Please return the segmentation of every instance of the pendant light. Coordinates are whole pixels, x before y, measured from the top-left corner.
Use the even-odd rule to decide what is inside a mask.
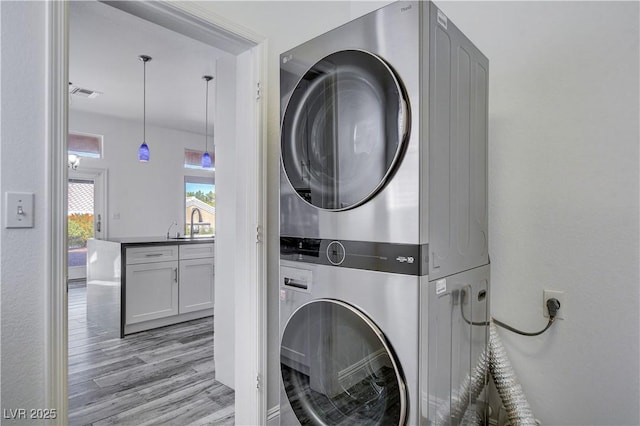
[[[149,56],[145,55],[140,55],[139,58],[143,63],[143,141],[138,150],[138,158],[140,162],[148,162],[150,157],[149,147],[146,143],[146,66],[147,62],[151,61],[153,59]]]
[[[208,152],[208,97],[209,91],[208,89],[209,85],[209,81],[213,79],[213,76],[206,75],[202,77],[206,82],[206,96],[205,119],[205,151],[202,156],[201,163],[203,168],[211,168],[212,164],[211,158]],[[212,127],[212,133],[213,131],[213,125]]]

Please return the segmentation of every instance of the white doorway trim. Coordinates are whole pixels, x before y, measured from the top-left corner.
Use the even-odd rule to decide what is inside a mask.
[[[67,168],[68,106],[68,8],[67,2],[47,2],[46,64],[47,70],[45,96],[47,150],[45,161],[45,179],[47,187],[45,198],[45,245],[48,250],[49,256],[45,258],[46,305],[45,366],[45,384],[46,400],[50,408],[56,408],[59,424],[68,424],[68,398],[67,381],[68,375],[67,290],[67,193],[68,172]]]
[[[67,253],[66,249],[67,227],[67,161],[69,34],[68,1],[47,2],[47,84],[46,97],[47,131],[46,176],[48,188],[45,204],[46,212],[46,225],[45,242],[49,255],[46,260],[47,283],[46,288],[46,376],[45,391],[49,407],[56,408],[58,416],[54,424],[68,424],[67,345]],[[240,342],[246,343],[241,353],[236,352],[236,424],[264,424],[266,419],[266,255],[263,240],[266,224],[266,203],[264,199],[266,180],[266,101],[258,98],[255,109],[256,126],[253,132],[256,139],[247,143],[253,151],[245,163],[246,181],[242,195],[247,210],[238,217],[238,228],[244,230],[237,243],[238,253],[245,257],[244,268],[238,276],[238,281],[235,285],[237,295],[242,295],[242,314],[246,319],[235,327],[236,345]],[[262,36],[227,20],[196,4],[188,2],[172,3],[164,2],[106,2],[121,9],[128,5],[136,8],[131,13],[194,38],[226,41],[231,46],[251,51],[255,81],[252,86],[262,85],[262,93],[266,93],[266,41]]]

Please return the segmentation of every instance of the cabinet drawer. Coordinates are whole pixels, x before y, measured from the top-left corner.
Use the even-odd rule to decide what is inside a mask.
[[[152,246],[128,248],[126,250],[126,264],[132,264],[151,263],[169,261],[178,261],[178,245],[170,245],[168,246]]]
[[[179,254],[180,260],[188,259],[209,258],[214,257],[214,243],[207,243],[205,244],[190,244],[180,245]]]

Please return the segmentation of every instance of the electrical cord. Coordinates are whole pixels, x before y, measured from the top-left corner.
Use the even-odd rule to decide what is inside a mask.
[[[560,302],[554,298],[549,298],[546,303],[549,314],[549,320],[546,326],[541,330],[537,332],[527,332],[519,330],[492,317],[493,322],[497,325],[510,331],[525,336],[536,336],[540,335],[549,329],[554,322],[557,312],[560,308]],[[463,306],[466,293],[463,289],[461,296],[460,309],[463,320],[468,324],[475,326],[486,326],[490,325],[490,322],[479,322],[469,321],[465,316]]]
[[[555,318],[550,316],[550,318],[546,326],[541,330],[537,332],[525,332],[514,328],[492,317],[493,322],[497,325],[508,330],[521,335],[526,336],[537,336],[543,333],[549,329],[554,322]]]

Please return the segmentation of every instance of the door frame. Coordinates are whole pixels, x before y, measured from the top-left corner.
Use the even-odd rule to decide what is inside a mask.
[[[49,407],[57,409],[57,418],[50,423],[68,424],[68,377],[67,284],[67,195],[68,173],[67,165],[69,34],[68,1],[46,2],[46,97],[45,102],[47,149],[45,156],[45,176],[47,189],[45,201],[45,245],[49,254],[46,258],[45,270],[50,280],[46,286],[45,375],[45,397]],[[266,100],[258,94],[253,113],[255,120],[254,139],[247,141],[243,148],[253,154],[244,158],[245,184],[241,195],[246,204],[245,214],[237,216],[238,229],[243,231],[237,243],[237,249],[254,268],[237,268],[236,300],[243,300],[243,304],[236,304],[235,318],[244,318],[235,328],[236,349],[241,342],[246,347],[235,351],[236,424],[266,424],[266,255],[264,239],[266,232],[266,143],[267,139]],[[252,71],[254,82],[251,93],[259,87],[262,94],[267,93],[267,42],[265,37],[236,24],[193,2],[125,2],[140,10],[141,16],[173,30],[183,30],[215,37],[237,46],[238,40],[251,43]]]
[[[77,170],[68,170],[68,182],[73,179],[91,181],[94,186],[94,238],[99,239],[104,239],[108,238],[108,186],[108,170],[103,168],[84,168],[80,165]],[[99,234],[95,231],[98,220],[98,215],[101,215],[101,221]],[[68,279],[74,279],[71,273],[68,269]]]

